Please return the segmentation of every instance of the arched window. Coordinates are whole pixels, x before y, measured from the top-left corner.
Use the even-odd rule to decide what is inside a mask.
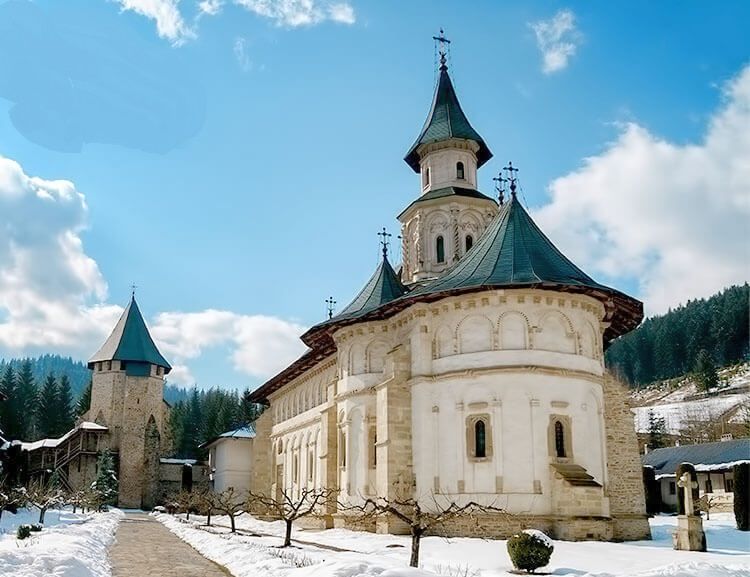
[[[556,456],[559,458],[566,458],[565,445],[565,436],[563,424],[559,421],[556,421],[554,426],[555,440],[555,446]]]
[[[484,421],[480,419],[476,422],[474,426],[475,448],[475,458],[486,458],[486,426]]]
[[[472,235],[467,235],[465,239],[465,249],[467,253],[472,247],[473,245],[473,239]]]
[[[465,177],[464,165],[463,162],[458,161],[456,165],[456,178],[459,180],[463,180]]]
[[[440,263],[446,262],[445,261],[444,239],[443,236],[438,236],[436,240],[436,248],[437,262]]]

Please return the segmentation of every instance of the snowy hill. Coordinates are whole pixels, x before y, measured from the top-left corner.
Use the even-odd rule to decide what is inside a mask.
[[[690,376],[664,381],[631,392],[631,402],[634,407],[636,430],[645,433],[648,429],[650,411],[664,418],[667,433],[677,435],[692,422],[715,422],[740,423],[743,418],[743,407],[750,405],[750,362],[719,370],[720,385],[707,392],[700,391]]]

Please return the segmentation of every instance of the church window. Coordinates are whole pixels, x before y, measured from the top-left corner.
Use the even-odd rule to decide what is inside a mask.
[[[344,431],[340,429],[339,434],[339,465],[342,469],[346,467],[346,435]]]
[[[308,454],[308,479],[311,483],[314,479],[314,451],[311,449]]]
[[[376,427],[372,426],[374,427],[370,427],[369,431],[370,463],[370,468],[376,468],[377,464],[377,440]]]
[[[486,458],[486,429],[485,424],[483,420],[479,420],[474,424],[475,448],[475,456],[478,458]]]
[[[425,167],[423,171],[423,187],[425,187],[429,186],[430,182],[430,169],[429,167]]]
[[[470,460],[475,461],[481,461],[492,457],[492,432],[490,418],[490,414],[475,414],[467,417],[466,426],[466,436],[467,454]]]
[[[444,239],[442,235],[437,237],[436,242],[436,249],[437,263],[441,263],[445,262],[445,256]]]
[[[459,180],[464,180],[465,176],[464,163],[459,161],[456,165],[456,178]]]
[[[465,249],[467,253],[472,247],[473,245],[473,239],[472,235],[467,235],[465,239]]]
[[[295,453],[293,463],[293,482],[295,483],[299,483],[299,455]]]
[[[555,440],[555,450],[557,458],[566,458],[565,443],[565,437],[564,426],[560,421],[556,421],[554,426]]]

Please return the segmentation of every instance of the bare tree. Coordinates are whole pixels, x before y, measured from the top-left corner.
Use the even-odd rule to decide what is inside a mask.
[[[68,495],[67,500],[66,498],[67,503],[73,507],[72,511],[75,515],[76,511],[79,506],[84,514],[85,512],[85,508],[89,501],[89,496],[86,490],[80,489],[82,490],[77,490]]]
[[[230,519],[230,525],[232,534],[236,531],[235,521],[236,517],[245,511],[245,497],[240,493],[235,491],[234,487],[230,487],[219,493],[213,493],[213,508],[218,512],[226,514]]]
[[[186,512],[186,520],[189,520],[190,514],[191,512],[195,512],[198,504],[199,504],[199,498],[197,493],[183,490],[176,494],[173,499],[180,509]]]
[[[4,482],[0,482],[0,519],[2,516],[3,511],[8,510],[14,513],[18,507],[23,507],[27,500],[27,496],[25,491],[23,488],[7,486]]]
[[[39,523],[43,524],[46,511],[51,508],[64,502],[64,493],[54,482],[50,481],[46,482],[40,479],[31,483],[27,488],[26,493],[29,503],[38,508],[40,512]]]
[[[293,523],[301,518],[318,514],[319,508],[333,497],[334,492],[326,489],[315,489],[301,488],[296,498],[292,492],[285,490],[281,491],[279,498],[269,497],[263,494],[249,493],[246,503],[246,508],[255,512],[275,517],[284,521],[286,526],[284,539],[282,547],[287,547],[291,545],[291,535]]]
[[[205,511],[207,519],[206,525],[209,526],[211,525],[211,518],[213,510],[216,508],[216,494],[210,489],[208,488],[198,493],[197,497],[200,503],[202,510]]]
[[[410,567],[419,567],[419,559],[421,538],[428,533],[433,533],[449,521],[458,517],[471,516],[477,513],[505,513],[503,509],[492,506],[481,505],[472,501],[463,505],[459,505],[451,501],[440,503],[433,493],[430,500],[428,508],[423,507],[419,499],[409,497],[392,499],[380,497],[365,499],[362,503],[354,505],[339,504],[341,510],[355,512],[362,521],[376,519],[383,516],[392,515],[409,526],[411,537],[411,548]]]

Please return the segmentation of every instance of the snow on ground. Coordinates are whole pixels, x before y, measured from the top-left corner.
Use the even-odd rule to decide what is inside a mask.
[[[295,530],[292,538],[309,542],[289,549],[280,549],[283,522],[262,522],[245,515],[237,519],[238,528],[271,536],[230,535],[225,527],[199,528],[206,518],[194,516],[189,521],[161,513],[157,519],[210,559],[223,565],[237,577],[424,577],[438,575],[453,577],[507,577],[512,567],[504,540],[485,540],[473,538],[424,538],[421,549],[421,570],[408,568],[409,536],[382,535],[341,529],[319,530]],[[623,543],[553,541],[555,547],[550,565],[541,571],[567,577],[750,577],[750,535],[736,531],[732,514],[714,514],[710,521],[704,521],[709,551],[705,553],[674,551],[672,545],[671,534],[676,524],[676,517],[660,516],[651,520],[653,540]],[[213,517],[212,523],[228,526],[228,517]],[[347,549],[343,553],[329,550],[313,544]]]
[[[5,510],[0,519],[0,577],[110,577],[111,568],[107,559],[107,549],[114,539],[114,534],[123,513],[118,510],[112,510],[108,513],[86,514],[74,514],[67,510],[51,510],[46,512],[44,528],[41,532],[33,532],[31,537],[20,541],[16,539],[16,528],[22,524],[33,524],[38,521],[39,513],[37,509],[23,509],[14,515]]]

